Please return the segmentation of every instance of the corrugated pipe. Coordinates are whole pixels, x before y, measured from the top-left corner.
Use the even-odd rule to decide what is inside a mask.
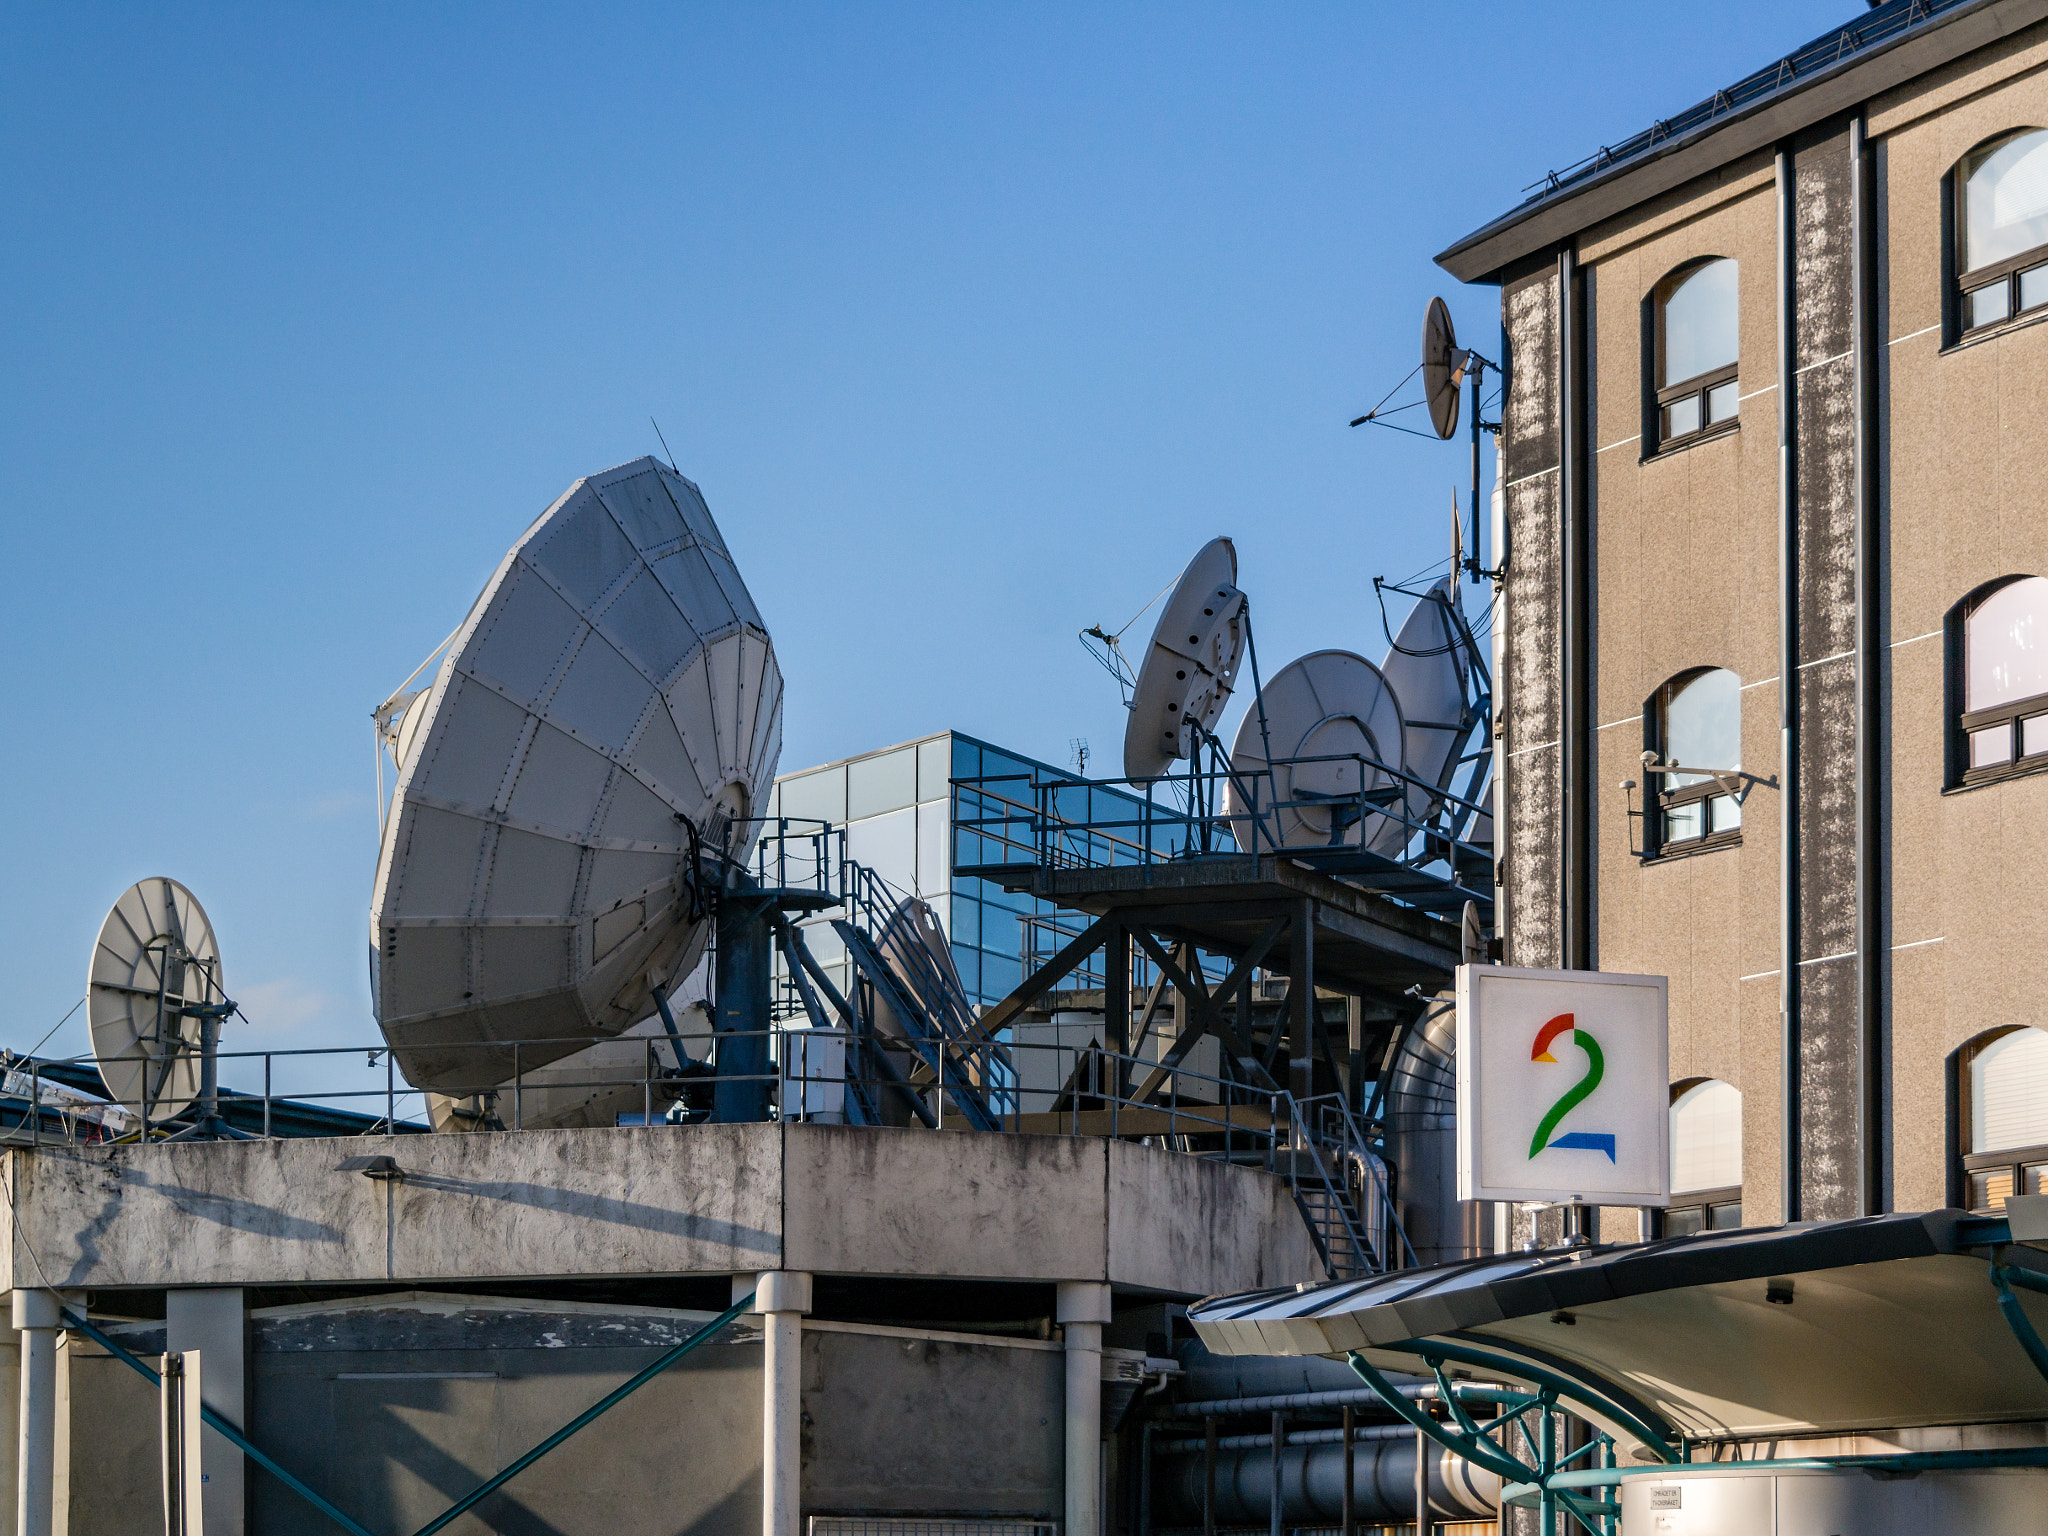
[[[1405,1424],[1354,1427],[1352,1434],[1354,1443],[1390,1440],[1406,1437],[1412,1440],[1416,1430]],[[1343,1442],[1344,1430],[1338,1428],[1290,1431],[1286,1435],[1286,1445],[1308,1445],[1339,1444]],[[1238,1450],[1271,1447],[1273,1436],[1267,1434],[1220,1436],[1217,1443],[1218,1450]],[[1203,1451],[1206,1441],[1197,1437],[1161,1442],[1154,1447],[1159,1454],[1172,1454]]]
[[[1215,1399],[1172,1404],[1166,1415],[1175,1418],[1206,1418],[1274,1411],[1340,1408],[1346,1406],[1372,1406],[1381,1402],[1374,1389],[1361,1387],[1357,1389]],[[1456,1384],[1456,1394],[1460,1401],[1501,1401],[1530,1395],[1503,1387]],[[1412,1401],[1436,1401],[1441,1394],[1434,1384],[1403,1385],[1400,1395]]]
[[[1299,1443],[1294,1435],[1276,1457],[1268,1435],[1263,1446],[1221,1452],[1215,1458],[1215,1525],[1269,1525],[1277,1468],[1282,1522],[1288,1525],[1333,1524],[1342,1519],[1345,1450],[1341,1443]],[[1412,1521],[1416,1502],[1417,1434],[1403,1428],[1396,1438],[1363,1441],[1353,1446],[1354,1519],[1364,1525]],[[1431,1508],[1441,1520],[1491,1519],[1499,1509],[1500,1478],[1433,1446],[1425,1459]],[[1154,1472],[1158,1523],[1191,1526],[1204,1524],[1205,1454],[1200,1450],[1160,1457]]]

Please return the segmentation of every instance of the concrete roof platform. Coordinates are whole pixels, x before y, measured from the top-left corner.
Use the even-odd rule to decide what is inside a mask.
[[[1088,1137],[960,1133],[769,1123],[30,1149],[5,1154],[16,1219],[8,1235],[13,1286],[91,1289],[705,1276],[790,1268],[824,1275],[991,1280],[1103,1280],[1124,1290],[1186,1299],[1323,1278],[1305,1225],[1283,1182],[1270,1174],[1166,1150]],[[392,1156],[404,1177],[379,1181],[337,1168],[346,1157]]]

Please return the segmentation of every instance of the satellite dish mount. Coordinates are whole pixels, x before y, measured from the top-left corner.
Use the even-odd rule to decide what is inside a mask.
[[[1499,375],[1500,367],[1473,350],[1459,347],[1447,306],[1441,298],[1432,298],[1425,312],[1421,361],[1416,370],[1423,378],[1424,400],[1386,410],[1387,399],[1350,423],[1354,427],[1368,423],[1414,432],[1384,418],[1419,403],[1426,406],[1436,438],[1448,441],[1456,435],[1461,413],[1461,388],[1469,381],[1471,390],[1470,435],[1471,472],[1470,476],[1469,533],[1460,566],[1475,584],[1483,578],[1498,580],[1504,573],[1504,564],[1490,570],[1481,565],[1481,433],[1498,430],[1502,423],[1482,421],[1483,381],[1487,368]]]

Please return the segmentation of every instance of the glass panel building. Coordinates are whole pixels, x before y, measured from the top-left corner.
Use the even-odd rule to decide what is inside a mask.
[[[995,787],[1004,796],[1028,803],[1030,775],[1066,775],[1063,770],[954,731],[780,776],[764,815],[824,821],[844,831],[846,856],[871,870],[899,894],[920,896],[934,909],[948,936],[968,1000],[985,1008],[1021,984],[1031,953],[1046,959],[1060,943],[1058,932],[1079,933],[1086,919],[972,876],[955,879],[952,780],[1015,775],[1015,784]],[[827,916],[805,923],[805,941],[843,992],[848,982],[846,956]],[[963,839],[963,856],[971,845],[979,850],[962,862],[1020,860],[1024,849],[995,850],[990,837],[969,832]],[[1127,806],[1135,822],[1144,802],[1116,791],[1085,790],[1099,809],[1104,796]]]

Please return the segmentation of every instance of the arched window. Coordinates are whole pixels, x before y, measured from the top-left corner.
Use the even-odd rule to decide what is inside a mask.
[[[1657,689],[1645,710],[1645,745],[1667,763],[1718,771],[1741,768],[1741,679],[1727,669],[1700,669],[1681,674]],[[1651,778],[1646,793],[1645,854],[1651,856],[1731,843],[1739,833],[1742,811],[1730,784],[1705,773],[1680,773]]]
[[[1972,595],[1953,613],[1950,628],[1952,690],[1956,696],[1955,747],[1952,756],[1961,783],[1977,783],[2048,765],[2048,579],[2030,576],[2009,579]]]
[[[1734,259],[1715,258],[1680,269],[1659,283],[1653,294],[1655,434],[1658,449],[1680,443],[1706,431],[1735,421],[1738,409],[1738,265]]]
[[[1723,1080],[1705,1079],[1675,1086],[1669,1112],[1672,1204],[1663,1215],[1664,1236],[1684,1235],[1703,1230],[1736,1228],[1742,1224],[1742,1094]]]
[[[1957,197],[1955,268],[1961,292],[1961,326],[1966,330],[1989,325],[2048,302],[2048,130],[2026,128],[1980,147],[1964,159],[1955,176]]]
[[[2048,1194],[2048,1032],[2025,1026],[1984,1034],[1963,1049],[1960,1065],[1961,1133],[1965,1197],[1971,1209],[1996,1213],[2010,1194]]]

